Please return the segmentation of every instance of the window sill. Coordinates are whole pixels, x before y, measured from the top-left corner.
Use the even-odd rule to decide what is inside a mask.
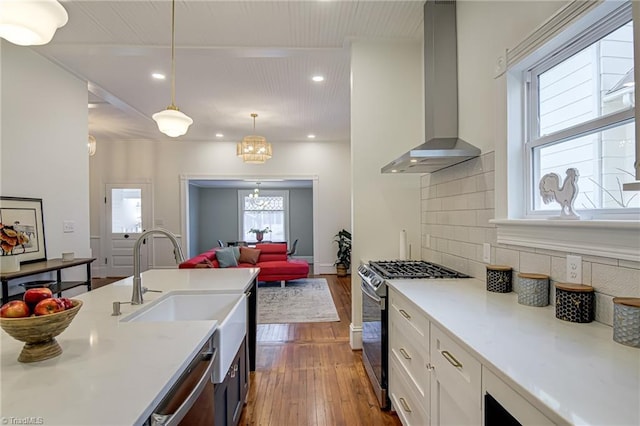
[[[497,243],[502,244],[539,248],[588,255],[628,260],[640,262],[640,222],[636,221],[578,220],[517,219],[516,219],[494,219],[489,222],[497,226]]]

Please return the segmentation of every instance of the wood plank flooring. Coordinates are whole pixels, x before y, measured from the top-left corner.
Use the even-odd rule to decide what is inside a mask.
[[[340,318],[340,322],[322,323],[274,324],[258,325],[256,371],[251,373],[248,400],[240,420],[240,425],[283,426],[318,426],[359,425],[376,426],[380,425],[399,426],[400,422],[395,414],[380,410],[362,363],[361,351],[353,351],[349,344],[349,330],[351,311],[350,277],[340,278],[333,275],[322,275],[328,282]]]

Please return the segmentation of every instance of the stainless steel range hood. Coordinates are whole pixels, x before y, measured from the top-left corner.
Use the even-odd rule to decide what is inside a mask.
[[[424,8],[424,62],[425,84],[425,142],[404,154],[381,169],[382,173],[431,173],[481,155],[481,150],[458,137],[458,98],[457,73],[456,1],[448,0],[426,0]]]

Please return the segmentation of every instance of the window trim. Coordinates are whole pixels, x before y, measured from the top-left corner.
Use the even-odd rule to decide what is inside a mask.
[[[290,207],[289,202],[289,190],[288,190],[260,189],[260,196],[283,196],[284,234],[285,241],[288,241],[290,233],[289,224]],[[244,228],[244,215],[245,211],[244,206],[244,198],[253,192],[253,190],[238,189],[238,232],[239,240],[245,240],[247,236],[242,236]]]

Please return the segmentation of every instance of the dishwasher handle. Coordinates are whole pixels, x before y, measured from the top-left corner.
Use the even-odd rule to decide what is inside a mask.
[[[200,352],[196,358],[191,362],[186,371],[151,415],[150,420],[151,426],[173,426],[178,424],[184,417],[196,401],[211,378],[214,362],[217,355],[217,348],[204,352]],[[181,396],[188,391],[189,386],[193,386],[191,390],[185,398]],[[204,371],[199,376],[196,374],[204,368]],[[195,387],[192,383],[197,380]],[[184,398],[181,402],[178,398]],[[179,404],[177,408],[174,407]]]

